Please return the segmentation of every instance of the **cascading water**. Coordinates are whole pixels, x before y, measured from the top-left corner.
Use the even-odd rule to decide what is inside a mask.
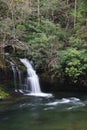
[[[53,94],[48,94],[41,92],[39,81],[39,79],[35,71],[29,61],[25,58],[24,59],[20,59],[20,60],[24,65],[27,69],[27,82],[25,83],[27,83],[26,87],[27,85],[26,89],[28,89],[26,91],[30,89],[31,87],[31,92],[27,93],[26,95],[40,96],[43,97],[51,97],[52,95]]]
[[[23,93],[23,89],[22,78],[22,73],[20,69],[16,66],[16,69],[18,76],[17,80],[18,78],[18,92],[19,92]]]
[[[21,71],[19,69],[13,62],[9,61],[8,61],[10,64],[13,72],[14,82],[15,92],[19,92],[23,93],[22,88],[22,78]]]
[[[13,72],[14,82],[15,92],[17,92],[17,82],[16,77],[17,79],[17,73],[16,68],[13,62],[9,61],[10,64]]]

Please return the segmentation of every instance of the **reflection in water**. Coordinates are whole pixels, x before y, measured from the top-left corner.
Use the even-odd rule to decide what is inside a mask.
[[[21,100],[23,101],[19,101],[14,104],[4,105],[0,105],[3,108],[0,108],[0,130],[87,130],[87,100],[74,97],[68,97],[59,99],[57,98],[45,98],[33,97],[29,97],[26,99]]]

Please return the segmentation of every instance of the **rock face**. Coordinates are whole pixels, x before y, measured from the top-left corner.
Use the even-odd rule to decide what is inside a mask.
[[[50,76],[46,74],[41,75],[39,76],[40,78],[41,89],[44,91],[50,91],[48,92],[52,91],[55,92],[60,91],[69,92],[67,91],[76,92],[74,91],[79,92],[87,92],[87,85],[84,85],[83,83],[83,85],[78,82],[77,83],[73,83],[68,80],[66,80],[62,82],[60,80],[54,79],[52,80]]]

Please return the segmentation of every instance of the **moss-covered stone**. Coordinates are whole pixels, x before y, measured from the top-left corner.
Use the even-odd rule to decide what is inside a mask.
[[[9,93],[5,92],[1,87],[0,90],[0,99],[7,98],[9,95]]]

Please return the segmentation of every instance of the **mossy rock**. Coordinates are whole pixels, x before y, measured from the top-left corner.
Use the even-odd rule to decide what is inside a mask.
[[[5,92],[1,87],[0,90],[0,99],[6,98],[10,95],[9,94]]]
[[[5,60],[1,57],[0,58],[0,68],[2,69],[6,69],[6,64]]]

